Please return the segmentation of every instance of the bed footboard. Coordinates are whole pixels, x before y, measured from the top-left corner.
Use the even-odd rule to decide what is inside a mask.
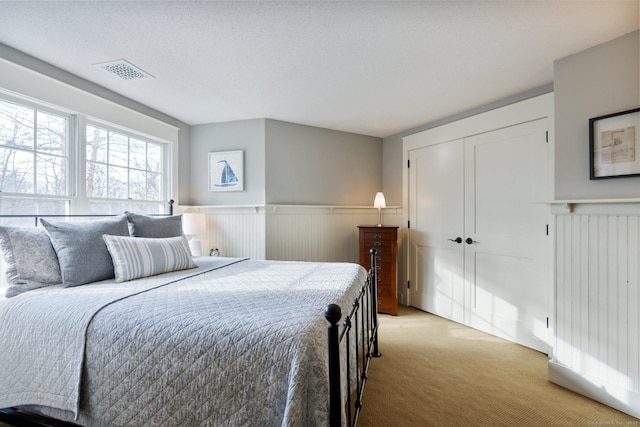
[[[375,257],[377,250],[371,248],[371,267],[368,271],[367,278],[347,315],[342,323],[342,330],[339,323],[342,316],[342,311],[339,305],[331,304],[325,308],[325,317],[329,323],[328,330],[329,376],[330,400],[330,427],[337,427],[343,425],[342,415],[343,411],[342,397],[340,349],[341,342],[345,341],[346,355],[345,363],[346,367],[346,425],[355,427],[362,405],[362,401],[369,363],[372,357],[381,357],[378,347],[377,288],[377,273]],[[351,368],[355,357],[355,373]],[[351,383],[355,383],[356,390],[352,390]],[[352,348],[355,348],[355,354],[352,354]]]

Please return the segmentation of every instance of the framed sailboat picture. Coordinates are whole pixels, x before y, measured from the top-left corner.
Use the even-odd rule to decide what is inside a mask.
[[[243,170],[243,150],[236,150],[238,151],[212,152],[208,154],[209,186],[209,191],[243,191],[244,187]]]

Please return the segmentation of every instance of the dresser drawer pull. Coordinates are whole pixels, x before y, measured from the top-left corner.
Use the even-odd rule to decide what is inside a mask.
[[[381,282],[382,280],[382,278],[377,278],[377,282]]]
[[[376,261],[380,261],[382,258],[379,256],[377,256],[375,257]]]
[[[382,266],[376,266],[377,271],[378,270],[381,270],[382,268]]]
[[[378,239],[382,238],[382,235],[380,234],[376,234],[375,233],[374,238]]]
[[[377,289],[377,294],[381,294],[382,292],[382,290],[381,289]]]
[[[383,304],[382,303],[382,301],[378,300],[377,303],[379,305]]]
[[[381,246],[382,244],[382,242],[374,242],[374,246]]]

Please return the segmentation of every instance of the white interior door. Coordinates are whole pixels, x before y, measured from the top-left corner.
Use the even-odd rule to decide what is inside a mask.
[[[409,243],[409,278],[411,285],[408,291],[410,305],[458,322],[464,322],[464,275],[463,256],[464,244],[455,242],[458,237],[462,243],[464,222],[463,189],[464,184],[463,161],[463,139],[429,146],[414,150],[409,153],[410,166],[409,171],[409,208],[410,214]]]
[[[472,243],[465,243],[465,273],[467,325],[544,352],[548,352],[546,319],[549,314],[548,237],[549,211],[545,203],[547,191],[547,167],[546,118],[470,137],[465,139],[465,239]]]
[[[549,306],[549,251],[547,193],[547,167],[546,118],[457,140],[416,148],[409,151],[409,278],[411,285],[408,294],[410,305],[544,352],[548,352],[547,321]]]

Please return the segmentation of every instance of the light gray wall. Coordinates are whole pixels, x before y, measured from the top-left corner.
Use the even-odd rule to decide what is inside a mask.
[[[465,111],[438,121],[429,122],[425,124],[384,138],[383,141],[383,190],[388,205],[402,206],[402,175],[406,170],[406,166],[402,161],[402,138],[419,132],[489,111],[498,108],[554,91],[554,87],[553,82],[549,84],[526,91],[515,95],[480,107]]]
[[[376,192],[382,191],[382,140],[379,138],[309,126],[267,119],[266,124],[266,204],[298,204],[319,205],[364,206],[372,205]]]
[[[559,60],[554,63],[555,87],[555,136],[556,140],[555,157],[555,198],[561,200],[636,198],[640,198],[640,177],[631,177],[601,180],[589,180],[589,134],[588,119],[640,107],[640,43],[640,32],[636,31],[627,35]]]
[[[183,124],[179,131],[178,162],[178,182],[179,200],[175,200],[181,204],[186,204],[190,199],[191,188],[190,181],[190,173],[191,167],[190,163],[191,159],[190,155],[191,151],[191,128],[189,125]]]
[[[191,189],[188,205],[263,205],[265,201],[265,119],[253,119],[249,120],[196,125],[191,127],[190,179]],[[214,192],[208,191],[208,152],[244,150],[244,191]]]

